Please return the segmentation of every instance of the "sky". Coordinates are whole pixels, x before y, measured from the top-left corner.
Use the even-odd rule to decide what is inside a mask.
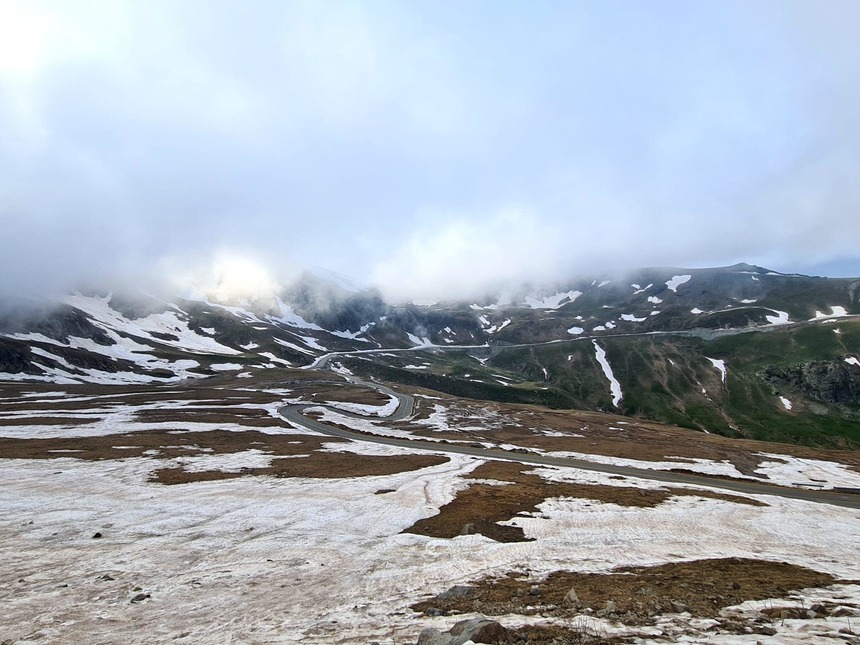
[[[120,280],[132,283],[153,275],[281,283],[307,267],[323,267],[380,289],[392,299],[451,297],[514,282],[550,282],[644,266],[716,266],[745,261],[784,271],[840,276],[860,276],[860,5],[853,0],[605,1],[378,1],[70,0],[53,2],[0,0],[0,292],[65,290],[81,282]]]

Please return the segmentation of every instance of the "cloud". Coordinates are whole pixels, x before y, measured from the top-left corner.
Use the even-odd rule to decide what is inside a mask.
[[[669,3],[645,8],[639,3],[521,5],[484,3],[261,2],[240,9],[228,0],[78,2],[2,0],[0,12],[0,291],[61,289],[124,275],[131,282],[166,265],[163,258],[211,257],[227,247],[260,257],[275,275],[301,264],[326,266],[364,281],[378,279],[393,293],[478,289],[508,280],[563,280],[572,273],[646,264],[725,264],[740,260],[773,262],[786,269],[854,259],[860,274],[857,173],[860,168],[860,47],[851,29],[858,15],[855,2],[833,2],[826,11],[788,0],[777,10],[767,4]]]
[[[385,259],[374,267],[371,277],[387,297],[401,301],[413,298],[442,298],[456,296],[481,296],[489,290],[502,288],[511,281],[519,282],[526,276],[535,279],[551,279],[559,264],[557,240],[552,231],[531,212],[511,208],[482,218],[431,216]]]

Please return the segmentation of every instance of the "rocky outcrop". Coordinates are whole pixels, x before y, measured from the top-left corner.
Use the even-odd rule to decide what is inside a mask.
[[[792,391],[800,393],[802,396],[826,403],[843,403],[856,404],[860,403],[860,367],[849,363],[842,359],[835,359],[828,361],[811,361],[788,366],[771,366],[764,369],[761,373],[762,378],[782,391]]]
[[[470,641],[474,643],[499,644],[506,642],[507,631],[499,622],[484,618],[475,618],[458,622],[446,633],[433,628],[424,629],[419,636],[417,645],[462,645]]]

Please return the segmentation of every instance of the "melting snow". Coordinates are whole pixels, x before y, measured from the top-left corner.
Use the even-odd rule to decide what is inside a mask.
[[[781,485],[789,486],[793,484],[812,485],[826,489],[837,486],[842,487],[855,487],[860,488],[860,474],[843,464],[832,462],[780,454],[761,453],[762,457],[774,459],[771,461],[765,461],[756,468],[756,472],[763,474],[770,480]]]
[[[649,283],[646,287],[640,289],[639,290],[638,285],[631,285],[637,287],[637,291],[634,291],[633,295],[636,295],[642,293],[647,290],[653,286],[653,283]]]
[[[286,366],[293,366],[289,361],[283,359],[276,356],[270,352],[260,352],[259,355],[269,359],[271,361],[276,363],[280,363]]]
[[[697,307],[690,310],[691,313],[697,315],[704,313],[704,311]]]
[[[665,283],[670,290],[677,293],[677,288],[690,280],[692,276],[688,274],[684,275],[678,275],[674,276],[669,280]]]
[[[848,357],[844,359],[845,362],[851,365],[860,366],[860,360],[857,359],[859,358],[853,357]]]
[[[489,334],[495,333],[501,330],[511,323],[511,319],[507,319],[498,326],[492,326],[486,329],[486,332]]]
[[[723,384],[727,383],[726,382],[727,372],[725,361],[721,359],[717,359],[706,357],[708,361],[710,361],[715,368],[720,371]]]
[[[789,318],[789,314],[786,312],[770,309],[777,315],[766,315],[765,317],[768,322],[772,325],[778,325],[787,324],[790,322]]]
[[[647,317],[639,318],[632,314],[622,314],[620,317],[622,320],[636,322],[641,322],[647,320]]]
[[[273,337],[272,339],[278,344],[282,346],[299,352],[308,355],[313,355],[313,352],[312,352],[306,348],[302,347],[290,342],[283,340],[279,338]],[[269,354],[261,354],[267,356]]]
[[[623,397],[620,384],[615,378],[610,365],[606,357],[605,350],[598,345],[596,341],[592,341],[596,352],[596,358],[610,383],[610,387],[613,398],[613,404],[616,408]]]
[[[659,304],[663,302],[664,301],[660,298],[655,296],[648,296],[647,301],[653,304]]]
[[[570,327],[572,328],[567,329],[567,333],[575,335],[579,335],[585,332],[584,328],[576,326]]]
[[[243,368],[243,365],[235,363],[220,363],[216,364],[212,364],[208,367],[212,370],[217,371],[225,371],[238,370]]]
[[[792,402],[788,399],[784,397],[780,396],[779,398],[782,404],[786,410],[791,410],[792,408]]]
[[[306,329],[322,331],[322,328],[315,324],[307,321],[300,316],[287,304],[283,302],[280,298],[276,298],[276,302],[280,310],[280,316],[268,316],[269,320],[282,323],[289,326]]]
[[[559,292],[551,296],[547,296],[541,299],[530,297],[525,297],[525,304],[532,309],[556,309],[565,304],[575,301],[578,297],[582,295],[582,292],[574,290],[564,292]]]
[[[314,337],[306,336],[298,336],[308,347],[321,351],[328,351],[326,347],[321,346]]]
[[[382,406],[339,401],[330,401],[326,404],[338,409],[367,416],[387,417],[394,413],[398,408],[399,402],[396,397],[390,396],[388,402]]]
[[[423,337],[425,338],[419,338],[411,333],[407,333],[408,338],[414,345],[419,346],[425,346],[429,347],[433,345],[429,338]]]
[[[333,335],[344,338],[365,342],[371,342],[367,339],[358,337],[366,332],[377,323],[371,322],[360,327],[360,329],[356,332],[352,332],[348,330],[342,331],[337,331],[329,332]]]
[[[831,312],[830,314],[826,314],[822,312],[818,311],[815,312],[815,319],[828,318],[843,317],[849,315],[845,308],[841,306],[830,306]]]
[[[155,343],[184,349],[191,352],[225,354],[231,355],[240,354],[238,350],[222,345],[209,337],[198,334],[189,328],[186,320],[181,319],[174,310],[151,314],[142,318],[130,320],[109,306],[110,297],[89,297],[78,294],[65,297],[64,302],[82,311],[91,317],[99,327],[123,332],[130,335],[144,338]],[[153,336],[153,334],[165,334],[176,338],[176,340],[166,340]]]

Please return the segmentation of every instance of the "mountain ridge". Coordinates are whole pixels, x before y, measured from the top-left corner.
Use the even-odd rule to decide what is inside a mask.
[[[268,300],[217,302],[204,296],[169,300],[147,293],[71,293],[54,305],[0,315],[0,381],[158,385],[230,372],[239,377],[257,370],[307,368],[324,355],[335,354],[339,368],[396,382],[415,384],[469,397],[618,412],[713,432],[795,441],[860,441],[855,425],[860,416],[860,280],[783,274],[745,263],[712,269],[646,268],[612,280],[576,280],[507,298],[498,295],[477,301],[446,301],[424,305],[387,303],[376,290],[350,291],[316,276],[307,277]],[[835,387],[839,394],[829,400],[816,394]],[[763,349],[776,345],[782,349],[769,353]],[[386,356],[386,350],[411,351]]]

